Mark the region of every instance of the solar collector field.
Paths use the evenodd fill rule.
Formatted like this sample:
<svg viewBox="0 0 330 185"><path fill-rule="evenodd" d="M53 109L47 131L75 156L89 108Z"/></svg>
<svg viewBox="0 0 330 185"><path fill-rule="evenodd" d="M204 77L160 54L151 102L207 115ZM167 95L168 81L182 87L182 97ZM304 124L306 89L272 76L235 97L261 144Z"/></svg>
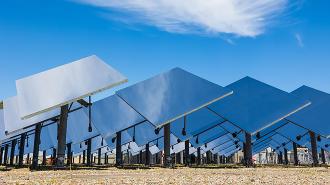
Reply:
<svg viewBox="0 0 330 185"><path fill-rule="evenodd" d="M293 149L293 143L312 148L311 141L308 135L309 131L315 131L317 135L317 151L327 150L329 143L327 138L329 129L323 125L328 123L323 120L326 116L329 94L304 86L291 93L286 92L249 77L245 77L225 87L220 86L179 68L175 68L120 90L110 96L95 102L87 102L84 98L98 92L126 81L125 77L95 56L91 56L66 65L43 72L17 81L18 96L4 100L4 110L0 110L3 118L0 126L4 128L1 134L8 133L1 138L2 146L8 145L11 151L11 141L15 139L19 140L21 133L28 133L24 154L33 152L36 131L32 126L41 124L39 151L46 151L47 155L52 154L52 149L58 148L58 124L63 116L59 108L64 105L68 105L66 145L66 156L69 160L70 152L77 156L89 151L88 155L95 153L101 155L116 154L116 165L122 165L123 155L134 156L144 153L145 161L149 160L146 154L154 155L164 150L164 164L172 159L175 154L189 152L184 158L192 154L199 160L205 155L208 159L210 155L229 157L241 150L245 153L249 151L255 154L270 147L279 154ZM36 97L31 97L31 92L46 86L42 79L46 79L52 87L48 89L51 93L46 94L45 89L38 91ZM244 156L244 164L249 165L247 161L252 160L252 156ZM317 115L322 119L319 123L313 124ZM17 156L20 149L16 144L14 152ZM60 74L59 83L51 81ZM32 88L25 90L28 84ZM169 127L170 133L164 133ZM99 69L101 74L95 74ZM168 148L169 154L165 153ZM50 101L45 101L47 97ZM164 139L169 136L169 140Z"/></svg>

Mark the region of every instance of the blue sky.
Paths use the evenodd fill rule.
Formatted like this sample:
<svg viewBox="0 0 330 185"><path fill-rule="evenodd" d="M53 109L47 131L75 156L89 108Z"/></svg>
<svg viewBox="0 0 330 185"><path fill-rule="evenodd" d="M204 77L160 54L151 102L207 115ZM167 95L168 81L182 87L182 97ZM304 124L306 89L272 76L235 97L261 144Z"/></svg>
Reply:
<svg viewBox="0 0 330 185"><path fill-rule="evenodd" d="M147 78L159 73L178 66L218 84L224 86L229 84L247 75L255 78L287 91L291 91L302 85L307 85L330 93L330 2L322 0L298 0L294 1L280 0L265 0L269 5L254 5L246 10L247 5L231 5L228 0L219 0L225 4L218 8L216 4L209 6L197 4L204 1L197 0L189 4L173 5L173 0L166 1L158 4L153 4L151 9L145 4L133 5L127 0L101 0L94 1L88 0L63 1L57 0L48 1L4 0L0 3L0 80L1 85L0 99L16 95L15 80L93 54L97 55L129 78L129 85ZM215 15L205 19L204 13L210 16L228 6L234 10ZM273 4L279 1L283 4ZM253 2L249 0L244 2Z"/></svg>

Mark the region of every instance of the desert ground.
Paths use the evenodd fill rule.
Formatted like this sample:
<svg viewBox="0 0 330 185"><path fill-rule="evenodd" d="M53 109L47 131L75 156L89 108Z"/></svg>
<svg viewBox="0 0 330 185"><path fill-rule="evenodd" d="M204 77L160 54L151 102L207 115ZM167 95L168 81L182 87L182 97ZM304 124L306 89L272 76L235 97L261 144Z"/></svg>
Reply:
<svg viewBox="0 0 330 185"><path fill-rule="evenodd" d="M186 168L168 169L160 168L125 170L127 169L119 169L111 167L113 168L99 169L54 171L38 171L32 172L27 169L13 169L6 171L0 171L0 184L201 184L274 184L330 184L330 169L322 167L316 168L288 168L270 167L248 168L225 169L223 168L218 169L196 168Z"/></svg>

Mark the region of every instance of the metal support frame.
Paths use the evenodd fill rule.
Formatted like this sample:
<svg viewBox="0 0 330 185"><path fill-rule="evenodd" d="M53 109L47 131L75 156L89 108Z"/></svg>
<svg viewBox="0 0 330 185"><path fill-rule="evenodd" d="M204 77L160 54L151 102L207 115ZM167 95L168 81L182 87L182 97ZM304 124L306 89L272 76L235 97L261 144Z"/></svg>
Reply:
<svg viewBox="0 0 330 185"><path fill-rule="evenodd" d="M149 143L146 144L145 159L146 159L145 164L146 166L150 166L150 154L149 147Z"/></svg>
<svg viewBox="0 0 330 185"><path fill-rule="evenodd" d="M42 165L46 165L46 150L44 150L43 153L42 161Z"/></svg>
<svg viewBox="0 0 330 185"><path fill-rule="evenodd" d="M293 153L294 161L294 165L297 166L299 162L298 161L297 146L297 145L294 141L293 143Z"/></svg>
<svg viewBox="0 0 330 185"><path fill-rule="evenodd" d="M122 159L121 143L121 132L117 132L116 135L116 166L121 166L123 164Z"/></svg>
<svg viewBox="0 0 330 185"><path fill-rule="evenodd" d="M212 156L210 155L212 155L211 151L207 151L206 154L206 164L211 164L212 160Z"/></svg>
<svg viewBox="0 0 330 185"><path fill-rule="evenodd" d="M252 150L251 135L250 133L245 132L245 158L246 156L245 161L245 163L246 167L251 167L253 163L252 160Z"/></svg>
<svg viewBox="0 0 330 185"><path fill-rule="evenodd" d="M83 155L82 164L85 164L86 163L85 158L86 160L86 150L83 150Z"/></svg>
<svg viewBox="0 0 330 185"><path fill-rule="evenodd" d="M24 151L25 143L26 133L22 133L20 136L20 140L19 153L19 157L18 166L21 167L23 166L23 161L24 161L23 157L24 155Z"/></svg>
<svg viewBox="0 0 330 185"><path fill-rule="evenodd" d="M140 150L139 155L139 164L142 164L143 159L142 158L142 154L143 154L142 150Z"/></svg>
<svg viewBox="0 0 330 185"><path fill-rule="evenodd" d="M72 155L71 147L72 149L72 145L73 144L69 143L67 145L67 165L71 165L72 163L72 156L71 153Z"/></svg>
<svg viewBox="0 0 330 185"><path fill-rule="evenodd" d="M0 165L1 165L3 161L3 157L4 147L1 147L0 150Z"/></svg>
<svg viewBox="0 0 330 185"><path fill-rule="evenodd" d="M220 122L216 124L215 124L208 128L198 133L193 135L193 137L196 137L210 130L215 128L216 127L220 126L220 127L220 128L224 128L222 127L220 125L228 121L226 120L224 120Z"/></svg>
<svg viewBox="0 0 330 185"><path fill-rule="evenodd" d="M40 123L38 123L35 128L34 144L33 151L33 156L31 169L36 169L38 166L39 148L39 146L41 142L40 140L41 130L42 124Z"/></svg>
<svg viewBox="0 0 330 185"><path fill-rule="evenodd" d="M99 148L98 151L98 165L101 165L101 148Z"/></svg>
<svg viewBox="0 0 330 185"><path fill-rule="evenodd" d="M322 148L321 147L321 152L322 164L326 164L325 150Z"/></svg>
<svg viewBox="0 0 330 185"><path fill-rule="evenodd" d="M106 152L104 155L104 164L108 164L108 162L107 157L108 157Z"/></svg>
<svg viewBox="0 0 330 185"><path fill-rule="evenodd" d="M10 161L10 165L14 165L15 150L16 145L17 143L17 139L13 139L15 140L12 140L11 146Z"/></svg>
<svg viewBox="0 0 330 185"><path fill-rule="evenodd" d="M165 125L164 126L164 155L165 153L164 158L165 156L164 163L164 167L170 167L172 162L172 157L171 159L170 150L171 145L170 142L170 133L171 135L170 127L170 123L169 123Z"/></svg>
<svg viewBox="0 0 330 185"><path fill-rule="evenodd" d="M56 155L57 151L56 148L53 148L52 160L52 164L55 165L56 165Z"/></svg>
<svg viewBox="0 0 330 185"><path fill-rule="evenodd" d="M155 155L155 160L156 158L155 163L155 164L159 164L160 163L159 156L160 156L158 151Z"/></svg>
<svg viewBox="0 0 330 185"><path fill-rule="evenodd" d="M26 164L29 165L30 163L30 153L28 153L26 159Z"/></svg>
<svg viewBox="0 0 330 185"><path fill-rule="evenodd" d="M190 159L189 150L190 144L189 140L186 140L185 143L185 148L184 152L185 158L185 166L189 166L190 164Z"/></svg>
<svg viewBox="0 0 330 185"><path fill-rule="evenodd" d="M214 164L219 164L219 157L218 156L220 155L216 154L213 154L214 158Z"/></svg>
<svg viewBox="0 0 330 185"><path fill-rule="evenodd" d="M67 105L63 105L61 108L61 113L59 125L58 130L58 140L57 157L56 166L62 168L60 167L64 167L65 154L66 146L67 125L67 121L69 109L69 106Z"/></svg>
<svg viewBox="0 0 330 185"><path fill-rule="evenodd" d="M3 164L6 165L7 165L8 161L8 154L9 144L6 144L5 146L4 153Z"/></svg>
<svg viewBox="0 0 330 185"><path fill-rule="evenodd" d="M282 164L282 153L281 150L278 154L278 164ZM268 162L268 155L267 157L267 164Z"/></svg>
<svg viewBox="0 0 330 185"><path fill-rule="evenodd" d="M201 165L201 149L199 146L197 149L197 165Z"/></svg>
<svg viewBox="0 0 330 185"><path fill-rule="evenodd" d="M92 164L92 155L91 151L92 139L91 138L87 140L87 152L86 156L87 160L86 162L87 166L91 166Z"/></svg>
<svg viewBox="0 0 330 185"><path fill-rule="evenodd" d="M313 162L313 166L317 166L318 164L318 157L317 148L317 144L315 134L313 131L309 131L311 145L312 155Z"/></svg>
<svg viewBox="0 0 330 185"><path fill-rule="evenodd" d="M287 149L285 147L284 150L284 164L287 165L289 164L288 157Z"/></svg>

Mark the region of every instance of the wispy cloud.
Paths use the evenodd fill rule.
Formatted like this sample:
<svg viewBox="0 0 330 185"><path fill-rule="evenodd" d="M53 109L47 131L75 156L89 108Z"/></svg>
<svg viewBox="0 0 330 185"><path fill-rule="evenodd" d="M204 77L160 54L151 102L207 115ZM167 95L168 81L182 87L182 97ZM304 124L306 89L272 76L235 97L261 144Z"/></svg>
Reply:
<svg viewBox="0 0 330 185"><path fill-rule="evenodd" d="M125 13L125 21L129 20L157 27L168 32L202 34L211 35L226 34L230 34L235 36L254 37L263 33L271 21L277 16L285 10L288 4L288 0L74 0L76 1L108 9L115 10Z"/></svg>
<svg viewBox="0 0 330 185"><path fill-rule="evenodd" d="M295 36L295 38L299 47L302 47L300 48L304 47L304 43L302 37L299 33L296 33Z"/></svg>

